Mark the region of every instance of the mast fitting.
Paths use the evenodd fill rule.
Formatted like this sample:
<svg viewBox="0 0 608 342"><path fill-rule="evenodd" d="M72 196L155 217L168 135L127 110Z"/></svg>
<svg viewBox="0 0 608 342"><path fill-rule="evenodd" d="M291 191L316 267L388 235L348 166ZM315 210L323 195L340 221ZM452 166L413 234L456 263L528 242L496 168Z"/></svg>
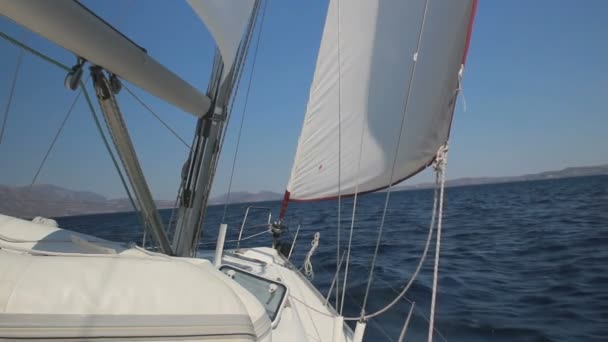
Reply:
<svg viewBox="0 0 608 342"><path fill-rule="evenodd" d="M77 55L77 62L68 73L65 78L64 83L66 88L73 91L76 90L82 78L84 67L84 65L87 61L83 58Z"/></svg>

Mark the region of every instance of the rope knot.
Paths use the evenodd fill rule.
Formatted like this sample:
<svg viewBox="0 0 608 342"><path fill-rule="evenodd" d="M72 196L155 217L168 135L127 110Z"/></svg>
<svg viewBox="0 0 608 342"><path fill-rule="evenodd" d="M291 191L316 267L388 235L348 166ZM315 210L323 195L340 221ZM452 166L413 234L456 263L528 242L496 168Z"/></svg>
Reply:
<svg viewBox="0 0 608 342"><path fill-rule="evenodd" d="M438 151L437 151L435 160L433 163L433 168L437 171L442 171L444 170L446 165L447 165L447 156L448 150L449 148L447 143L439 147Z"/></svg>

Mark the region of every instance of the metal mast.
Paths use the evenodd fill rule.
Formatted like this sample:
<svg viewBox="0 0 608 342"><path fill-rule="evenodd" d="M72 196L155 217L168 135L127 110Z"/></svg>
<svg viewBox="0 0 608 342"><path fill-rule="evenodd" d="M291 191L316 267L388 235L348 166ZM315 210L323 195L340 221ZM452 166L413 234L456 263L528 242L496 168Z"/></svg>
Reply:
<svg viewBox="0 0 608 342"><path fill-rule="evenodd" d="M255 25L260 6L260 1L256 0L245 35L238 49L236 61L230 70L225 70L219 51L215 54L212 72L207 92L207 96L212 99L212 105L207 113L198 120L192 149L189 157L184 166L182 177L182 187L180 195L180 205L178 219L172 243L175 254L179 256L190 257L195 256L199 240L201 236L203 223L210 190L220 152L222 134L230 110L229 105L232 93L241 73ZM222 76L226 72L230 72L222 83Z"/></svg>

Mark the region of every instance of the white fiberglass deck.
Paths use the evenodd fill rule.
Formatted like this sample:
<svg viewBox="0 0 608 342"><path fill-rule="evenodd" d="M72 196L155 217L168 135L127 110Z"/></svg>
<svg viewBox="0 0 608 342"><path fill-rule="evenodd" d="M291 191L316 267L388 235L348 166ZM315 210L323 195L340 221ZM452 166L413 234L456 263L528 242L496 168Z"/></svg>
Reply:
<svg viewBox="0 0 608 342"><path fill-rule="evenodd" d="M348 341L352 339L352 331L341 321L331 305L325 305L325 299L309 281L288 261L274 249L265 247L244 249L225 251L223 258L223 264L237 267L262 277L280 282L286 285L288 289L287 299L281 314L281 320L273 332L273 338L277 341ZM302 333L295 334L293 333L301 329ZM340 333L344 336L334 336Z"/></svg>
<svg viewBox="0 0 608 342"><path fill-rule="evenodd" d="M276 290L278 283L283 295L275 317L269 317L267 309L252 292L218 270L206 259L172 257L147 251L135 246L112 242L54 227L6 216L0 214L0 339L46 340L96 338L107 340L136 340L275 341L350 341L352 334L308 281L290 264L272 248L256 248L225 252L223 260L224 267L232 267L272 283L264 289Z"/></svg>

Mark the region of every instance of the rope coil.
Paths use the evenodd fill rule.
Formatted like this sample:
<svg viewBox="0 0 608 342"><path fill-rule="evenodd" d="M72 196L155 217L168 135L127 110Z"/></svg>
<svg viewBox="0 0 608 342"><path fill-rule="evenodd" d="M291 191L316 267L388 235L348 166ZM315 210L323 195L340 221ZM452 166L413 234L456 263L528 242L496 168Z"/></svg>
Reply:
<svg viewBox="0 0 608 342"><path fill-rule="evenodd" d="M311 280L315 279L314 278L314 273L313 266L311 260L312 255L314 254L319 245L320 233L316 232L312 241L311 242L311 248L307 254L305 258L304 265L304 269L305 275Z"/></svg>

